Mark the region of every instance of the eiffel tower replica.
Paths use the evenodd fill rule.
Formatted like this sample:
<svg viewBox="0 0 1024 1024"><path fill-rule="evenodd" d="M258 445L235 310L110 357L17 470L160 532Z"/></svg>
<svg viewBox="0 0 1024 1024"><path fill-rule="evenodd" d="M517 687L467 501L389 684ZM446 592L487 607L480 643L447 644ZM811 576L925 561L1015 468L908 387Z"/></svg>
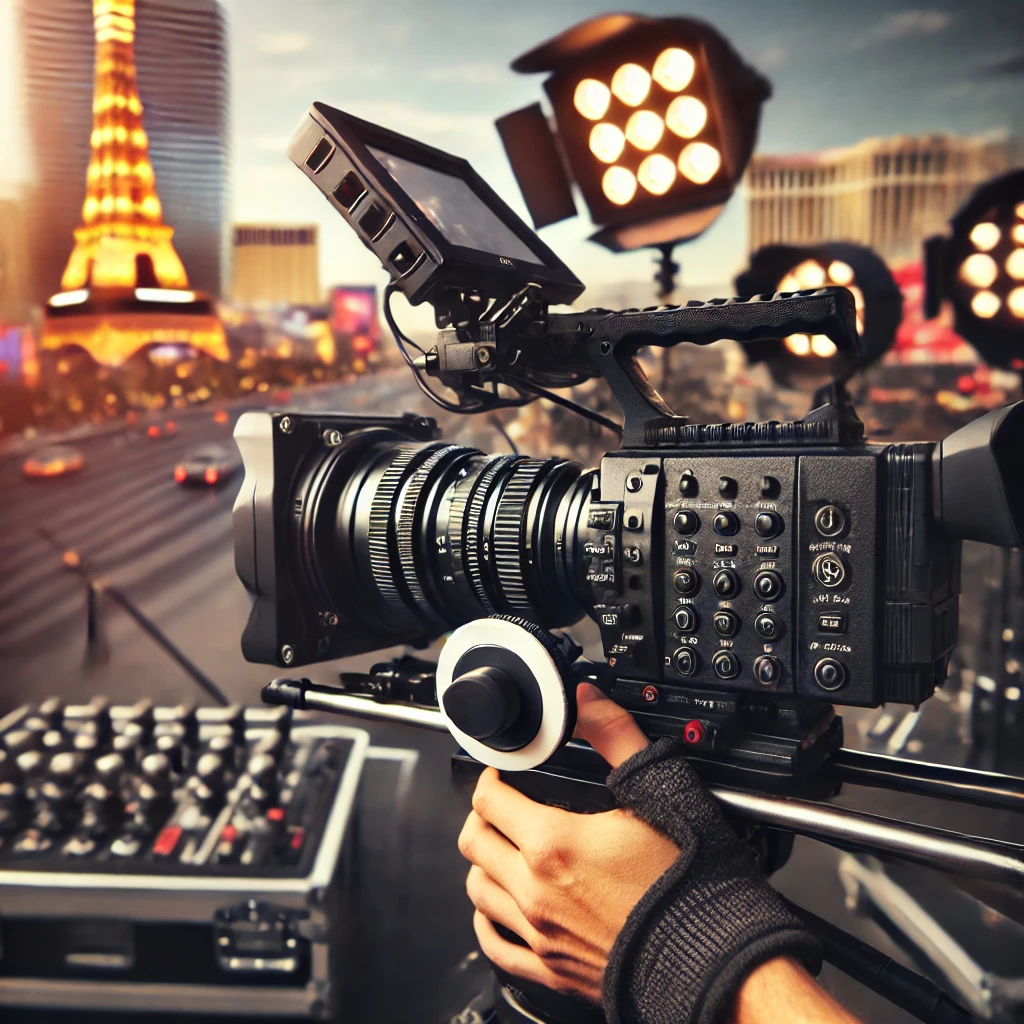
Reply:
<svg viewBox="0 0 1024 1024"><path fill-rule="evenodd" d="M225 333L208 296L189 290L187 273L172 243L173 228L164 222L142 118L143 110L138 93L134 52L135 0L93 0L96 53L91 147L81 225L74 232L75 244L61 279L61 291L47 301L41 347L52 350L75 344L87 350L98 363L116 367L146 346L154 344L187 347L225 361L229 358Z"/></svg>

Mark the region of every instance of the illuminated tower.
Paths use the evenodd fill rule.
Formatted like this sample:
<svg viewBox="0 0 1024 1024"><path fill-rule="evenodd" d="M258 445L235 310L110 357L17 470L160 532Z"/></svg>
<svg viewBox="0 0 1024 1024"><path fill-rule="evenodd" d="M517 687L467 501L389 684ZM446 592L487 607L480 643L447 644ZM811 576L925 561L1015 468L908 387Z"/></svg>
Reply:
<svg viewBox="0 0 1024 1024"><path fill-rule="evenodd" d="M49 299L42 345L50 350L77 343L100 362L116 366L142 347L154 343L188 345L223 360L229 358L224 333L207 297L189 290L186 271L172 243L173 227L164 223L149 153L136 81L134 0L93 0L95 43L95 80L90 155L81 224L74 232L75 244L61 279L62 291Z"/></svg>

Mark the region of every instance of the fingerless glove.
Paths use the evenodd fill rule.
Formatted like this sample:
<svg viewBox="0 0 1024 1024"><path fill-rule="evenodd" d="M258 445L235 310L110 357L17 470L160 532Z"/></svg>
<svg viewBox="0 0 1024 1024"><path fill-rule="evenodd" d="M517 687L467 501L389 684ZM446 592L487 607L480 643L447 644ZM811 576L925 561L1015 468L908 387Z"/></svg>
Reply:
<svg viewBox="0 0 1024 1024"><path fill-rule="evenodd" d="M762 963L779 956L794 957L816 974L821 965L820 947L805 925L787 907L759 870L753 853L725 819L717 803L703 787L675 740L660 740L629 759L610 774L607 784L619 803L674 841L682 852L672 867L650 888L633 909L610 954L603 985L605 1013L610 1024L721 1024L745 975Z"/></svg>

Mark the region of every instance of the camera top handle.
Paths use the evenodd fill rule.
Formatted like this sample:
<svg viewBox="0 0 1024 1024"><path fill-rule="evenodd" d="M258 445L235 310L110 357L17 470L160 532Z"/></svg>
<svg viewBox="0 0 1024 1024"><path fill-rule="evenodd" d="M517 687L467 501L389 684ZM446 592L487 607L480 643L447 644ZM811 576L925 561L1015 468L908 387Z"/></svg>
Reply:
<svg viewBox="0 0 1024 1024"><path fill-rule="evenodd" d="M645 346L670 347L683 342L704 345L725 339L748 342L780 338L797 333L828 336L851 367L858 363L863 345L856 329L854 299L846 288L831 287L814 290L692 303L681 306L617 312L597 309L579 313L549 315L544 337L557 351L572 348L565 336L572 335L576 346L582 341L591 362L610 387L624 414L622 447L645 446L659 427L684 425L687 419L674 413L650 383L637 359L638 351Z"/></svg>

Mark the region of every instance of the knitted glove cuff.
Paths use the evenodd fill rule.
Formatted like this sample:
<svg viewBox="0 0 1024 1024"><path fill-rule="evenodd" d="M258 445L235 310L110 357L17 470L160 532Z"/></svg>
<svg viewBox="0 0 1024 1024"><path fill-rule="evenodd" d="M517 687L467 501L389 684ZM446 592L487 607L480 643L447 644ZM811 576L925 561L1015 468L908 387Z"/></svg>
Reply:
<svg viewBox="0 0 1024 1024"><path fill-rule="evenodd" d="M610 1024L709 1024L720 1018L746 975L764 961L780 956L791 956L817 971L821 953L812 935L757 870L752 853L739 838L684 758L676 741L662 740L646 748L611 773L607 782L619 803L678 843L681 855L636 904L613 947L605 973L603 989L605 1010Z"/></svg>

